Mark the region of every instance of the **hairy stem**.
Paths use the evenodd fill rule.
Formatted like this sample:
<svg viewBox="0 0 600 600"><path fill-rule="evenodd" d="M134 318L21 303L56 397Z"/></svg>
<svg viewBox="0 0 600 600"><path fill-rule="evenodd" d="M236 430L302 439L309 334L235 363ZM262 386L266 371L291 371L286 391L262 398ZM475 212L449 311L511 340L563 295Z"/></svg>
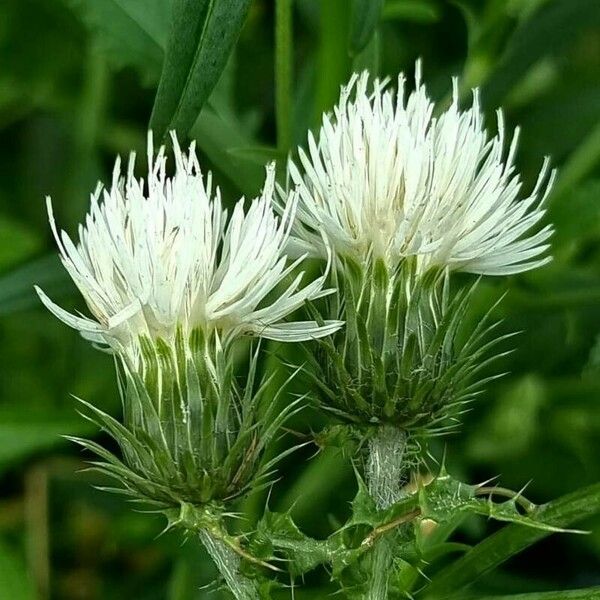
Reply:
<svg viewBox="0 0 600 600"><path fill-rule="evenodd" d="M237 600L259 600L260 597L255 583L240 572L241 558L237 553L222 540L214 536L205 529L200 529L199 534L201 541L210 555L224 579L229 589Z"/></svg>
<svg viewBox="0 0 600 600"><path fill-rule="evenodd" d="M366 469L366 481L369 491L379 510L387 508L400 500L403 494L402 489L402 479L405 467L404 460L407 440L404 432L392 426L382 426L376 436L369 441ZM384 600L388 599L389 577L393 561L393 543L389 538L381 537L373 549L372 571L366 596L367 600Z"/></svg>
<svg viewBox="0 0 600 600"><path fill-rule="evenodd" d="M406 434L393 426L385 425L379 429L378 434L369 441L366 471L366 477L368 489L379 510L385 509L397 502L402 496L402 477L404 473L404 458L406 447Z"/></svg>

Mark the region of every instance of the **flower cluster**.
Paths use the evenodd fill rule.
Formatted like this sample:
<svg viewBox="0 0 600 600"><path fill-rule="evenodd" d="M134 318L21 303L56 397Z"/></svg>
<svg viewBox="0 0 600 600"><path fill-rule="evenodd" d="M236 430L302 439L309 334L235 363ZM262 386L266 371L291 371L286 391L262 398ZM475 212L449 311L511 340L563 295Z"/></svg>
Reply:
<svg viewBox="0 0 600 600"><path fill-rule="evenodd" d="M211 176L202 174L193 145L183 153L173 133L175 173L169 177L164 146L155 154L151 134L148 141L148 178L135 177L133 154L124 177L117 160L110 188L97 187L77 245L56 225L50 200L47 204L51 227L64 265L83 296L93 319L65 311L38 289L42 302L60 319L117 356L123 403L123 424L88 404L88 409L121 446L122 458L111 454L93 441L76 440L103 458L97 468L118 479L126 494L154 505L189 531L197 531L233 590L237 598L259 598L256 588L239 574L239 558L253 559L223 527L227 503L266 482L278 457L264 462L264 452L301 399L282 405L283 386L273 393L267 384L258 382L260 344L253 344L244 377L240 377L238 343L244 337L295 343L318 340L308 348L305 369L312 383L309 393L338 422L318 436L320 440L340 440L363 460L363 474L376 511L383 511L403 497L402 480L423 439L447 431L466 403L479 393L490 349L502 339L484 318L468 331L464 326L474 288L453 288L451 273L457 270L484 276L514 274L545 265L552 227L543 224L544 204L554 178L545 161L533 190L526 195L514 166L517 133L506 149L503 116L498 111L498 134L487 135L476 90L471 108L461 110L456 80L450 106L438 116L417 67L415 90L405 98L405 77L400 74L397 91L366 73L353 76L319 131L287 166L287 188L276 187L274 166L269 166L261 195L246 206L241 198L229 216ZM392 555L386 539L373 560L375 579L389 570ZM302 266L307 257L322 259L322 273L308 281ZM371 598L388 598L386 584Z"/></svg>
<svg viewBox="0 0 600 600"><path fill-rule="evenodd" d="M203 177L192 143L188 155L182 152L174 135L175 175L169 179L164 146L154 158L151 134L148 144L148 176L146 181L134 177L135 155L131 155L125 179L121 175L120 160L116 162L110 189L97 188L91 197L91 209L79 231L79 245L75 246L67 234L57 229L50 199L47 203L50 221L63 264L78 287L96 320L70 314L51 301L41 289L36 289L43 302L56 316L94 342L106 345L137 364L141 352L140 338L161 339L171 345L179 328L187 339L196 328L207 334L216 331L225 338L248 334L281 341L302 341L327 335L341 325L334 322L319 326L314 322L282 322L306 302L334 290L323 290L324 276L302 286L303 273L296 272L304 257L289 261L285 251L296 209L296 198L292 197L280 219L273 212L274 168L269 166L262 194L244 213L244 199L236 204L230 219L223 208L219 188L213 188L212 176ZM272 300L267 299L282 283L286 287Z"/></svg>
<svg viewBox="0 0 600 600"><path fill-rule="evenodd" d="M498 112L498 134L490 138L484 128L477 90L471 108L460 111L458 85L454 80L452 103L439 117L434 117L435 107L421 81L420 64L417 65L415 90L405 99L405 77L400 74L397 93L388 87L387 81L375 80L371 86L368 73L352 76L331 116L324 114L322 126L316 137L308 135L308 153L299 149L299 163L289 162L289 178L296 188L290 200L298 193L301 199L295 229L295 245L303 251L326 255L323 234L339 255L361 261L371 254L393 265L408 257L415 257L421 271L433 266L487 275L504 275L536 268L551 259L545 255L552 230L548 225L532 232L544 215L543 202L550 188L552 176L548 177L548 160L545 161L534 189L526 198L518 199L522 185L513 165L518 135L514 134L505 159L505 131L502 113Z"/></svg>

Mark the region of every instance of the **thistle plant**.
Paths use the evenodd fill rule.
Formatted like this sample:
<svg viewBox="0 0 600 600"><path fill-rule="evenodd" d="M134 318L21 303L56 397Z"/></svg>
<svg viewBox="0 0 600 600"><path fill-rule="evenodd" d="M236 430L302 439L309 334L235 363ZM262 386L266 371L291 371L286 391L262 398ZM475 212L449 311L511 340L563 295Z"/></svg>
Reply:
<svg viewBox="0 0 600 600"><path fill-rule="evenodd" d="M286 184L276 186L274 165L268 166L261 195L246 206L242 198L228 216L210 176L202 173L193 144L183 153L173 133L174 176L167 176L167 151L148 140L148 176L138 180L133 155L123 177L117 160L110 188L97 187L77 245L56 225L50 200L47 211L63 264L81 292L93 317L70 314L38 289L41 300L53 314L114 356L122 402L122 421L84 401L85 413L118 442L119 456L91 440L71 438L98 456L92 467L117 481L113 489L166 516L168 525L199 536L217 566L227 589L239 600L265 599L322 565L345 598L378 600L411 597L431 558L454 550L448 538L465 514L478 514L547 532L562 531L521 494L492 485L460 483L428 459L430 438L454 431L464 410L497 374L489 366L506 351L492 314L495 303L473 327L467 318L477 284L456 282L456 271L483 277L517 274L547 264L552 227L543 224L544 204L554 178L545 159L534 189L526 195L514 166L518 130L508 144L501 111L495 136L486 131L476 89L470 108L460 108L457 80L449 107L439 110L429 99L417 64L415 89L407 95L402 74L396 88L365 73L351 77L332 113L324 115L320 131L288 162ZM314 435L316 445L340 446L356 470L357 490L350 517L325 539L311 539L296 526L289 513L264 512L253 530L234 536L230 526L239 498L271 485L277 462L294 449L278 450L275 444L287 419L310 402L329 418L329 425ZM299 398L258 375L264 371L261 339L299 345L305 358L289 377L303 373L306 393ZM309 257L320 263L321 273L310 280L302 269Z"/></svg>
<svg viewBox="0 0 600 600"><path fill-rule="evenodd" d="M152 135L148 143L148 175L146 181L134 177L135 156L131 158L124 178L117 159L110 189L97 188L91 198L91 206L76 247L65 232L57 230L50 200L47 204L50 221L63 264L78 287L95 319L70 314L52 302L40 288L37 293L49 310L88 339L114 353L122 397L123 423L86 403L89 416L117 441L123 456L115 456L91 440L74 439L100 457L94 468L116 479L120 492L165 514L171 526L198 533L236 598L258 598L258 586L240 573L241 556L251 560L238 539L229 534L224 523L233 500L268 483L278 457L262 462L263 453L297 403L278 410L277 397L264 398L265 383L256 382L258 347L252 349L246 376L242 381L236 368L236 353L245 336L289 342L307 340L327 335L339 327L340 322L283 321L303 304L333 291L323 289L324 276L302 285L303 273L296 273L303 259L289 261L284 251L295 212L294 201L279 219L273 212L274 172L269 167L262 194L245 210L241 199L229 219L210 175L203 177L192 145L187 154L181 151L174 135L175 175L169 179L164 146L154 158Z"/></svg>
<svg viewBox="0 0 600 600"><path fill-rule="evenodd" d="M354 449L353 456L376 509L384 512L405 499L411 477L415 478L429 438L453 430L459 415L482 389L488 364L501 353L496 347L506 336L495 335L496 324L485 317L471 332L462 327L473 289L454 289L451 281L454 270L494 277L535 269L551 260L547 254L551 225L540 226L553 177L545 160L533 192L521 199L521 181L513 166L518 130L506 150L503 114L498 112L498 133L491 137L485 130L476 89L470 109L459 108L458 80L454 81L451 106L434 117L436 107L428 98L417 63L415 89L406 97L404 75L399 75L397 92L390 88L387 81L370 80L368 73L351 77L331 115L325 115L318 135L308 135L308 151L299 148L297 161L289 161L288 178L293 189L285 206L292 205L297 195L301 198L292 242L293 250L325 259L332 248L335 256L330 282L340 293L327 299L327 317L345 321L345 327L319 343L319 351L308 350L309 371L320 406L338 421L333 428L320 434L321 443L341 443ZM397 561L408 534L406 527L379 543L371 555L366 580L355 587L356 596L381 600L396 596Z"/></svg>

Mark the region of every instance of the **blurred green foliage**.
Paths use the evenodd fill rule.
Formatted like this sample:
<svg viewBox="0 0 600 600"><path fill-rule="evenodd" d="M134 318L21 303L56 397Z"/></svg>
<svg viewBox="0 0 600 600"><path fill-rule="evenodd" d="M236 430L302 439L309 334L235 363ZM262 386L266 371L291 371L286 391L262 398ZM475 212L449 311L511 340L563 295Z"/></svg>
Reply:
<svg viewBox="0 0 600 600"><path fill-rule="evenodd" d="M296 0L283 8L276 33L274 2L250 1L242 32L220 80L190 131L230 203L259 189L263 164L304 141L307 129L318 125L320 113L330 107L351 70L364 68L394 78L400 69L410 73L421 56L430 92L441 101L448 97L451 75L460 74L466 102L471 86L479 86L493 127L495 107L503 105L508 123L523 126L518 163L529 188L545 154L550 154L561 175L549 203L549 218L555 225L554 262L538 272L484 283L479 290L481 307L508 291L497 312L506 331L522 331L513 342L516 349L501 365L508 375L490 387L465 420L461 433L438 443L435 454L446 452L449 471L474 483L498 475L501 485L518 489L528 482L527 495L540 503L599 480L600 432L600 5L597 0L391 0L369 3L340 0ZM95 181L108 178L115 153L143 152L169 31L170 0L2 0L0 14L0 600L90 599L189 600L220 597L209 585L215 571L196 542L168 534L155 540L163 525L159 519L133 512L124 501L92 489L102 481L80 472L86 458L59 435L101 435L80 416L70 392L118 415L118 401L111 361L43 311L32 290L34 281L68 305L80 303L58 262L46 222L43 196L52 194L60 222L72 232L83 216ZM337 454L308 447L287 460L269 501L275 511L293 506L293 518L310 535L325 535L346 516L354 485L350 467ZM600 522L587 522L591 536L550 536L476 584L475 595L600 585ZM307 589L296 598L326 597L328 576L320 571L307 578ZM459 541L474 543L494 526L472 519L459 530ZM320 419L308 411L292 427L301 431L318 430ZM262 498L248 498L243 507L257 518ZM274 346L273 369L285 351Z"/></svg>

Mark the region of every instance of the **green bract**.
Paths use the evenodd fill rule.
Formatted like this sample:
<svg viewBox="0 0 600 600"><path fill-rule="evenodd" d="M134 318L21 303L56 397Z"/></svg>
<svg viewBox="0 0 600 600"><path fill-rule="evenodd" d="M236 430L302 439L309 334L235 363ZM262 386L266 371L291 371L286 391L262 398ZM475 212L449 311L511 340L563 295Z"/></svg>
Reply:
<svg viewBox="0 0 600 600"><path fill-rule="evenodd" d="M316 355L309 350L312 380L319 391L319 404L344 422L369 429L388 424L418 438L443 433L456 425L456 419L467 403L479 393L485 381L481 376L491 359L490 352L502 338L490 336L495 326L486 318L470 331L463 325L474 286L451 293L448 273L438 270L431 270L422 275L417 274L415 263L409 259L390 269L382 259L370 259L360 265L350 259L340 259L337 277L341 295L330 300L328 310L346 323L345 327L330 338L321 340Z"/></svg>
<svg viewBox="0 0 600 600"><path fill-rule="evenodd" d="M177 507L184 503L196 504L219 503L230 501L250 490L267 484L274 465L280 456L261 465L262 454L285 420L297 407L297 402L289 404L282 410L277 405L278 397L265 399L264 392L269 382L256 383L258 348L251 352L244 381L236 377L235 358L236 342L222 346L218 334L207 336L197 329L188 340L178 331L174 345L146 340L142 342L143 366L140 372L132 371L124 361L119 376L123 410L123 424L86 402L94 420L113 437L121 449L123 458L119 459L92 441L76 440L103 458L102 462L95 463L95 468L114 477L125 494L163 509Z"/></svg>

